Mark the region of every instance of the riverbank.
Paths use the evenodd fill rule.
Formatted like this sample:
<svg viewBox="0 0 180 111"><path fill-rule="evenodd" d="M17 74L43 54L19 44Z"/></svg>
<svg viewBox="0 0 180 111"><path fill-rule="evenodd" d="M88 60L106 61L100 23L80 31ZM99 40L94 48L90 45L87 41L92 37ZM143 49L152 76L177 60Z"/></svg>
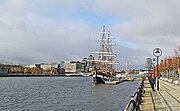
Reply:
<svg viewBox="0 0 180 111"><path fill-rule="evenodd" d="M60 77L64 77L68 76L70 75L61 74L20 74L14 73L16 74L1 74L0 77L55 77L59 76ZM75 74L71 74L70 76L74 77L75 76L83 76L81 75Z"/></svg>

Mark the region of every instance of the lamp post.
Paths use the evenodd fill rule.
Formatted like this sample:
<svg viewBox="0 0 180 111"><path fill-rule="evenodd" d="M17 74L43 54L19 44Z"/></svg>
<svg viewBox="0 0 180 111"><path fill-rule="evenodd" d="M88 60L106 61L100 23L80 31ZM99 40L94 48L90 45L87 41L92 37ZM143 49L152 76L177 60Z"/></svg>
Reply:
<svg viewBox="0 0 180 111"><path fill-rule="evenodd" d="M155 48L153 51L153 55L158 58L156 59L157 63L156 61L157 65L157 68L156 73L157 71L156 80L156 86L158 91L159 89L159 70L158 66L159 68L159 64L158 60L159 58L162 54L162 50L159 48Z"/></svg>
<svg viewBox="0 0 180 111"><path fill-rule="evenodd" d="M153 66L152 66L154 70L153 71L155 75L155 71L154 67L156 62L156 58L153 58Z"/></svg>

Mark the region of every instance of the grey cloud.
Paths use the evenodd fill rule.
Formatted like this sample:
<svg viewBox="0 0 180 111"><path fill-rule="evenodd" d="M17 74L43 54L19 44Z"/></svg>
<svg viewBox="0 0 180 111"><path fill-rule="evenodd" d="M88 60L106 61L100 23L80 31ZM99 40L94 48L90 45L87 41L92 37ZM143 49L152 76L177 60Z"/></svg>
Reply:
<svg viewBox="0 0 180 111"><path fill-rule="evenodd" d="M90 35L85 35L88 34L89 26L82 21L68 21L66 20L59 24L59 27L55 24L51 24L51 21L46 21L46 18L44 22L38 23L39 19L34 20L35 24L35 26L29 23L25 23L24 21L20 21L18 20L20 19L16 18L12 21L10 20L6 20L10 22L8 22L1 20L1 23L0 28L4 30L3 31L0 35L3 41L0 42L1 46L1 58L5 58L12 61L17 62L27 63L27 64L35 62L43 62L52 61L67 60L80 59L89 54L90 54L91 49L89 48L93 47L91 43L93 40Z"/></svg>
<svg viewBox="0 0 180 111"><path fill-rule="evenodd" d="M80 14L83 12L89 12L95 15L104 15L105 17L128 18L124 20L118 20L109 26L114 34L128 42L131 47L126 46L121 44L116 48L117 54L119 57L118 61L122 64L129 60L133 64L140 63L138 64L143 64L146 57L152 57L152 50L156 47L161 47L163 50L163 56L169 55L173 54L173 49L179 44L180 28L180 9L179 7L180 1L176 0L167 0L165 3L164 0L138 0L134 1L130 0L94 0L90 1L82 0L46 0L42 1L30 0L3 0L0 5L0 12L1 16L0 21L0 39L1 37L0 46L0 58L25 63L30 63L48 61L80 59L89 54L93 51L98 50L98 43L93 40L98 37L95 33L101 30L101 27L94 23L81 18L76 18L73 13ZM137 48L132 48L132 47L137 44Z"/></svg>

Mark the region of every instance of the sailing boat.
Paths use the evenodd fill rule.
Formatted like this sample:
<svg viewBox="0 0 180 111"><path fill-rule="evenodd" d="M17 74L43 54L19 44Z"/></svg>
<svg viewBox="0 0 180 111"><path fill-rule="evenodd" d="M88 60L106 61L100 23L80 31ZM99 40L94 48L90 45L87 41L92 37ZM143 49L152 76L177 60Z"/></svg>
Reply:
<svg viewBox="0 0 180 111"><path fill-rule="evenodd" d="M99 33L101 37L100 43L100 47L99 52L93 52L91 53L96 54L98 55L97 60L93 60L96 64L96 66L94 68L93 78L93 82L96 84L101 83L112 84L110 83L115 84L117 83L115 76L115 70L113 68L113 64L117 64L115 63L117 62L113 61L113 57L115 57L115 56L112 51L112 46L113 46L112 42L112 38L110 36L110 31L106 32L105 27L105 25L103 25L103 29L102 32Z"/></svg>

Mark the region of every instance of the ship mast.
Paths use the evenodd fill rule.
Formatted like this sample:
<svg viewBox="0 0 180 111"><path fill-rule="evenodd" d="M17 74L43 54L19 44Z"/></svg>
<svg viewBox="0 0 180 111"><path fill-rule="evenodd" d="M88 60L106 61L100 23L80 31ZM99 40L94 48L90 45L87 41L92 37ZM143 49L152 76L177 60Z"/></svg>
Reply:
<svg viewBox="0 0 180 111"><path fill-rule="evenodd" d="M112 66L113 68L113 64L117 64L113 61L113 57L116 55L113 55L112 50L112 38L110 36L110 31L106 32L105 27L105 25L103 25L103 27L102 32L99 33L101 37L100 43L100 47L99 52L93 52L91 53L98 54L98 60L94 60L94 62L97 62L99 67L99 71L104 73L106 74L110 73L108 74L112 74L114 70L113 70Z"/></svg>
<svg viewBox="0 0 180 111"><path fill-rule="evenodd" d="M102 37L100 43L100 50L98 51L102 52L105 52L105 38L106 40L105 35L106 37L105 30L105 25L103 25L103 29L101 33L102 35ZM104 63L100 62L105 60L106 60L106 59L104 55L104 53L99 53L100 67L100 72L103 72L104 71L103 66L106 64Z"/></svg>
<svg viewBox="0 0 180 111"><path fill-rule="evenodd" d="M110 54L109 55L108 57L107 55L108 61L113 61L113 57L112 48L112 41L110 37L110 31L108 31L107 44L106 48L107 46L107 52L112 53ZM109 68L109 71L112 72L113 72L112 64L107 64L107 68Z"/></svg>

